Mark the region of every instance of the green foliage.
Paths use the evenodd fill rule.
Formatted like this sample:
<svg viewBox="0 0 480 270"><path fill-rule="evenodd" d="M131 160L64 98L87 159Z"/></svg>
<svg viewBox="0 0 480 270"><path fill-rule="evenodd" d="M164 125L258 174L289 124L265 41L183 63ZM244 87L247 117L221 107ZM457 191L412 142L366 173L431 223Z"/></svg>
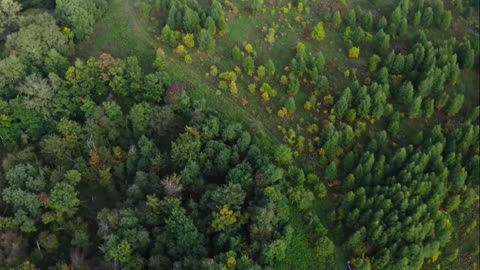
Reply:
<svg viewBox="0 0 480 270"><path fill-rule="evenodd" d="M200 48L201 48L208 51L208 52L212 53L215 51L216 43L215 45L215 40L212 36L207 30L203 29L202 29L199 34L198 40L199 38L199 44Z"/></svg>
<svg viewBox="0 0 480 270"><path fill-rule="evenodd" d="M186 8L183 18L183 30L188 33L192 33L197 32L197 27L198 27L200 23L200 19L198 13L195 11L189 8Z"/></svg>
<svg viewBox="0 0 480 270"><path fill-rule="evenodd" d="M276 161L281 164L287 164L293 161L293 154L291 148L286 145L279 145L275 150L275 155L274 153L275 159Z"/></svg>
<svg viewBox="0 0 480 270"><path fill-rule="evenodd" d="M20 82L26 77L26 68L27 68L20 58L14 56L10 56L6 58L1 60L0 61L0 95L3 97L10 97L14 92L13 87Z"/></svg>
<svg viewBox="0 0 480 270"><path fill-rule="evenodd" d="M165 52L160 48L159 47L156 51L156 55L155 60L153 64L154 67L160 70L164 68L165 54Z"/></svg>
<svg viewBox="0 0 480 270"><path fill-rule="evenodd" d="M239 50L238 46L234 46L232 50L232 58L236 61L240 61L242 56L240 49Z"/></svg>
<svg viewBox="0 0 480 270"><path fill-rule="evenodd" d="M172 143L172 157L173 161L175 161L178 166L182 166L184 164L189 160L195 157L195 156L200 150L201 145L198 137L190 133L183 133L176 141Z"/></svg>
<svg viewBox="0 0 480 270"><path fill-rule="evenodd" d="M285 103L285 107L287 110L289 114L294 114L296 111L296 103L294 98L293 97L289 97Z"/></svg>
<svg viewBox="0 0 480 270"><path fill-rule="evenodd" d="M390 35L385 33L381 28L376 34L374 38L376 48L378 52L382 54L386 54L389 51L390 47Z"/></svg>
<svg viewBox="0 0 480 270"><path fill-rule="evenodd" d="M22 7L18 2L11 0L5 0L0 2L0 40L4 40L6 35L10 33L11 28L17 24L18 18L18 14L20 11Z"/></svg>
<svg viewBox="0 0 480 270"><path fill-rule="evenodd" d="M468 1L400 1L388 4L377 0L348 7L347 1L330 11L302 1L271 8L261 0L241 4L227 1L153 1L136 5L130 1L81 0L21 1L22 7L10 0L0 1L0 136L2 168L0 178L0 260L7 269L38 269L99 267L130 269L337 269L349 257L355 269L421 269L436 265L456 265L465 255L471 240L455 248L459 229L469 237L477 225L462 226L477 203L480 166L478 139L477 59L480 43L474 29L476 4ZM343 47L334 33L327 43L313 44L326 38L325 30L329 27L343 32ZM322 221L326 210L328 221L337 224L332 242ZM80 56L101 54L98 59L84 59ZM306 109L297 111L297 101ZM253 12L246 17L245 8Z"/></svg>
<svg viewBox="0 0 480 270"><path fill-rule="evenodd" d="M461 94L457 94L459 95L455 95L451 100L447 109L448 115L451 116L452 116L458 113L461 109L463 105L464 101L464 96Z"/></svg>
<svg viewBox="0 0 480 270"><path fill-rule="evenodd" d="M262 0L252 0L251 3L250 9L254 12L256 12L261 11L264 5L264 1Z"/></svg>
<svg viewBox="0 0 480 270"><path fill-rule="evenodd" d="M265 258L264 257L265 262L269 265L273 265L274 262L283 260L286 254L287 243L283 240L276 240L276 241L272 243L267 246L264 254Z"/></svg>
<svg viewBox="0 0 480 270"><path fill-rule="evenodd" d="M138 103L133 106L130 110L129 115L128 117L131 122L133 131L137 136L141 136L141 135L146 133L149 129L152 115L152 107L150 104L146 103Z"/></svg>
<svg viewBox="0 0 480 270"><path fill-rule="evenodd" d="M242 66L244 70L248 75L252 76L254 74L255 70L255 64L253 58L250 56L248 56L243 59Z"/></svg>
<svg viewBox="0 0 480 270"><path fill-rule="evenodd" d="M440 24L440 28L445 31L450 27L452 19L452 15L451 11L445 11L441 16Z"/></svg>
<svg viewBox="0 0 480 270"><path fill-rule="evenodd" d="M276 37L275 39L276 34L275 29L271 28L270 29L269 27L268 32L265 38L264 37L264 41L270 44L271 45L273 45L275 42Z"/></svg>
<svg viewBox="0 0 480 270"><path fill-rule="evenodd" d="M300 90L300 84L299 80L295 77L291 77L289 80L288 85L288 94L291 96L296 96Z"/></svg>
<svg viewBox="0 0 480 270"><path fill-rule="evenodd" d="M7 51L14 50L20 52L20 59L28 65L34 65L40 68L44 65L48 54L51 50L55 50L64 56L71 51L71 41L61 33L60 28L55 23L55 19L46 13L42 13L37 15L31 15L23 18L20 22L21 28L17 33L9 38L5 44Z"/></svg>
<svg viewBox="0 0 480 270"><path fill-rule="evenodd" d="M289 200L296 204L299 210L306 211L311 210L314 199L314 196L312 192L309 191L302 187L298 187L291 189L289 192Z"/></svg>
<svg viewBox="0 0 480 270"><path fill-rule="evenodd" d="M55 218L58 223L63 223L65 219L73 216L76 212L80 203L79 199L77 197L77 193L73 185L66 183L57 183L52 190L50 195L48 199L48 207L52 209L55 213L56 218Z"/></svg>
<svg viewBox="0 0 480 270"><path fill-rule="evenodd" d="M108 6L108 2L105 0L89 0L83 1L61 0L56 0L56 7L55 11L58 16L64 23L68 25L72 28L74 33L77 40L82 40L84 39L93 32L93 27L95 22L106 10Z"/></svg>
<svg viewBox="0 0 480 270"><path fill-rule="evenodd" d="M332 21L335 27L336 27L340 26L342 22L342 18L340 12L338 11L336 11L333 16L333 17Z"/></svg>
<svg viewBox="0 0 480 270"><path fill-rule="evenodd" d="M459 63L462 68L464 68L468 69L472 67L474 63L475 51L471 48L471 44L468 40L463 42L458 46L457 50L457 54L459 58Z"/></svg>
<svg viewBox="0 0 480 270"><path fill-rule="evenodd" d="M320 22L316 24L311 34L312 38L318 41L321 41L325 39L325 30L323 24L323 22Z"/></svg>
<svg viewBox="0 0 480 270"><path fill-rule="evenodd" d="M431 7L427 7L423 13L422 20L423 24L426 26L430 26L430 25L432 22L434 13L432 8Z"/></svg>
<svg viewBox="0 0 480 270"><path fill-rule="evenodd" d="M270 58L267 62L266 67L265 65L266 71L266 73L270 76L271 76L275 75L276 71L276 68L274 63Z"/></svg>
<svg viewBox="0 0 480 270"><path fill-rule="evenodd" d="M326 168L324 177L328 180L334 180L337 176L337 169L336 162L331 162Z"/></svg>

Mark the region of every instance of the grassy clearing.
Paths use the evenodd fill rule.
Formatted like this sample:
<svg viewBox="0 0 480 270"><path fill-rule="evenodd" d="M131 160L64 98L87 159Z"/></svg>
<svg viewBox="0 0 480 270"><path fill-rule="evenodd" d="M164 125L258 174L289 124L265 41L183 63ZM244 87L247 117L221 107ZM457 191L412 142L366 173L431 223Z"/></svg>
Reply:
<svg viewBox="0 0 480 270"><path fill-rule="evenodd" d="M105 15L98 23L92 36L78 46L78 55L82 57L97 56L104 51L118 57L137 56L142 66L147 70L151 70L154 57L154 52L157 47L163 47L167 54L167 67L178 81L188 82L191 97L198 100L204 100L207 106L218 111L229 119L243 123L257 133L265 133L275 139L280 137L277 126L295 127L301 118L307 122L312 121L310 114L302 109L304 102L311 93L303 91L296 97L298 110L293 119L287 120L282 120L275 116L275 112L283 103L286 98L282 93L285 88L278 85L279 75L268 82L278 90L280 97L273 100L267 105L261 101L258 93L252 95L246 91L246 85L241 81L251 81L251 78L239 79L240 95L233 97L227 93L220 97L215 95L216 81L204 77L212 64L217 65L221 71L231 70L236 66L242 66L231 58L231 50L235 45L241 47L243 42L251 42L257 52L257 65L263 64L268 60L268 56L272 57L278 69L288 63L294 54L294 48L298 41L302 31L301 27L293 25L287 28L281 28L283 33L277 33L277 41L271 46L263 41L268 27L273 27L280 22L272 22L272 16L268 12L254 16L244 13L235 17L229 22L230 30L225 37L217 39L217 51L213 56L196 49L190 52L195 62L191 65L184 64L183 57L175 55L171 49L159 43L155 37L160 30L151 27L152 22L144 17L140 9L141 0L113 0L109 9ZM333 74L331 89L344 89L347 81L343 76L343 71L353 62L346 59L344 49L339 49L337 45L342 42L341 35L329 29L327 33L327 40L320 42L306 41L307 46L315 51L323 50L327 63L329 74ZM265 110L266 105L272 107L274 113L268 114ZM248 100L248 105L242 105L242 99Z"/></svg>
<svg viewBox="0 0 480 270"><path fill-rule="evenodd" d="M113 0L109 9L102 19L98 22L94 32L91 37L78 46L78 55L82 57L96 57L104 52L109 53L117 57L137 56L143 68L150 71L155 55L155 48L162 46L155 41L154 33L148 31L149 22L143 17L137 8L141 2L137 0ZM204 75L210 66L198 64L190 66L183 62L182 58L177 56L172 53L167 56L166 67L178 81L184 82L189 90L189 94L193 99L203 101L207 107L217 111L229 120L240 122L257 134L263 133L275 141L279 135L274 125L269 125L270 121L266 121L257 111L242 107L240 103L240 98L228 97L220 97L215 95L213 82L209 82ZM164 47L166 53L172 50ZM201 57L199 52L195 57Z"/></svg>
<svg viewBox="0 0 480 270"><path fill-rule="evenodd" d="M230 30L227 37L230 41L238 43L242 43L245 39L245 35L246 35L250 34L248 29L252 29L252 20L249 18L245 17L241 17L233 20L230 24Z"/></svg>
<svg viewBox="0 0 480 270"><path fill-rule="evenodd" d="M480 241L480 232L478 223L480 219L480 205L476 204L470 209L466 209L454 216L452 220L456 228L457 228L452 236L452 240L448 245L440 256L437 262L433 265L430 261L425 265L425 269L437 269L435 265L441 265L441 270L455 270L459 269L466 270L478 270L480 266L480 259L479 254L480 250L478 244ZM452 261L452 256L456 249L458 249L458 257Z"/></svg>
<svg viewBox="0 0 480 270"><path fill-rule="evenodd" d="M77 55L84 58L92 56L96 57L104 52L109 53L117 57L137 56L142 66L147 69L151 69L151 64L154 58L154 40L152 35L148 33L145 20L133 6L140 1L136 0L112 0L109 9L96 26L93 34L83 42L78 45Z"/></svg>
<svg viewBox="0 0 480 270"><path fill-rule="evenodd" d="M277 139L279 134L274 125L274 122L267 121L257 112L251 109L248 105L244 106L240 105L241 97L224 96L217 96L212 87L213 82L210 82L201 71L192 68L178 59L173 58L169 58L167 62L167 68L172 74L177 81L181 81L186 87L187 92L192 99L201 101L207 108L210 108L216 111L227 119L241 123L256 134L264 134L274 141L279 142Z"/></svg>
<svg viewBox="0 0 480 270"><path fill-rule="evenodd" d="M480 84L480 79L477 73L473 70L463 72L462 76L458 83L458 87L465 96L465 108L470 110L479 103L480 95L478 88Z"/></svg>
<svg viewBox="0 0 480 270"><path fill-rule="evenodd" d="M283 270L289 270L293 269L300 270L325 269L318 266L318 262L315 256L315 249L310 243L309 238L305 229L305 225L303 222L301 213L292 208L290 223L293 229L293 236L290 244L287 248L286 254L287 254L286 258L280 263L274 269ZM332 270L342 270L344 269L347 258L343 252L339 247L336 246L334 266L330 266ZM315 212L322 218L324 218L324 213L329 213L322 207L318 206L325 203L324 201L317 201L314 208ZM336 241L340 235L339 232L334 232L334 228L329 228L329 238Z"/></svg>
<svg viewBox="0 0 480 270"><path fill-rule="evenodd" d="M291 224L293 228L293 236L291 241L291 245L288 246L286 252L287 255L284 261L276 266L276 269L283 270L287 270L294 269L303 270L316 269L316 261L314 253L315 253L314 249L310 245L305 230L300 213L299 213L292 209Z"/></svg>

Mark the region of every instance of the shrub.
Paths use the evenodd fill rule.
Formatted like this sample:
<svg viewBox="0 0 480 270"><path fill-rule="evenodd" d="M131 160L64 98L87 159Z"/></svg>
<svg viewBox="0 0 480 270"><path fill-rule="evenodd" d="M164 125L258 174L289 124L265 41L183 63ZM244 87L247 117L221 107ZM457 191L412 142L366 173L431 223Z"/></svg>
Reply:
<svg viewBox="0 0 480 270"><path fill-rule="evenodd" d="M275 29L271 28L270 29L269 27L268 32L265 38L264 37L264 41L270 44L271 45L275 43Z"/></svg>
<svg viewBox="0 0 480 270"><path fill-rule="evenodd" d="M286 145L282 144L283 145L279 145L275 150L274 156L276 161L281 164L290 164L293 159L293 154L291 148Z"/></svg>
<svg viewBox="0 0 480 270"><path fill-rule="evenodd" d="M287 108L283 107L282 108L278 110L277 115L279 117L283 119L287 117L288 116L288 112Z"/></svg>
<svg viewBox="0 0 480 270"><path fill-rule="evenodd" d="M193 48L195 45L194 35L190 33L186 33L188 34L183 35L182 40L183 43L189 48Z"/></svg>
<svg viewBox="0 0 480 270"><path fill-rule="evenodd" d="M369 69L371 72L375 72L378 68L378 64L382 61L381 60L380 56L374 54L370 57L369 64Z"/></svg>
<svg viewBox="0 0 480 270"><path fill-rule="evenodd" d="M349 49L349 58L356 59L358 59L360 54L360 49L357 47L353 47Z"/></svg>
<svg viewBox="0 0 480 270"><path fill-rule="evenodd" d="M191 56L188 54L187 53L184 57L185 63L190 64L192 64L193 60Z"/></svg>
<svg viewBox="0 0 480 270"><path fill-rule="evenodd" d="M213 76L217 76L218 74L218 68L214 65L213 64L210 68L210 75Z"/></svg>
<svg viewBox="0 0 480 270"><path fill-rule="evenodd" d="M246 43L244 47L244 49L248 54L252 54L254 51L253 47L250 43Z"/></svg>
<svg viewBox="0 0 480 270"><path fill-rule="evenodd" d="M325 39L325 32L323 24L323 22L319 22L314 28L311 34L312 38L318 41L321 41Z"/></svg>
<svg viewBox="0 0 480 270"><path fill-rule="evenodd" d="M254 92L255 94L256 88L255 84L251 83L253 84L249 84L248 87L248 91L253 94Z"/></svg>
<svg viewBox="0 0 480 270"><path fill-rule="evenodd" d="M236 45L232 50L232 58L236 61L237 61L241 60L242 54L240 50Z"/></svg>
<svg viewBox="0 0 480 270"><path fill-rule="evenodd" d="M179 44L174 51L179 55L184 55L186 54L186 50L184 45L180 44Z"/></svg>
<svg viewBox="0 0 480 270"><path fill-rule="evenodd" d="M258 65L257 72L257 76L261 78L265 77L266 73L266 70L264 66L260 65L259 67Z"/></svg>
<svg viewBox="0 0 480 270"><path fill-rule="evenodd" d="M229 85L229 88L232 95L234 95L238 94L238 89L236 84L235 81L231 81Z"/></svg>

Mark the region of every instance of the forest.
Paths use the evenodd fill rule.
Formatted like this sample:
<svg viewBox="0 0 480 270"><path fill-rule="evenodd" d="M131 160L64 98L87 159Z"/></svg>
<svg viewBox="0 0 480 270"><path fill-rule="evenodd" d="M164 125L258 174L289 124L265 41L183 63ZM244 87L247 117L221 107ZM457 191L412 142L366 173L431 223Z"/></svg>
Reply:
<svg viewBox="0 0 480 270"><path fill-rule="evenodd" d="M180 269L209 270L344 270L476 270L480 269L480 27L480 0L81 0L0 0L0 270Z"/></svg>

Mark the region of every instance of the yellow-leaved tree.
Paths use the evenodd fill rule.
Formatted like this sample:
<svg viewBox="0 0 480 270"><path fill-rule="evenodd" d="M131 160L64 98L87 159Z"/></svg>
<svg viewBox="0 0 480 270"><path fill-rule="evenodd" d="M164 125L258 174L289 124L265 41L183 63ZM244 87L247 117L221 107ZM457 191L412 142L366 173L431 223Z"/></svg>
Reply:
<svg viewBox="0 0 480 270"><path fill-rule="evenodd" d="M349 49L349 55L348 53L349 58L356 59L358 59L360 54L360 48L358 47L353 47Z"/></svg>

